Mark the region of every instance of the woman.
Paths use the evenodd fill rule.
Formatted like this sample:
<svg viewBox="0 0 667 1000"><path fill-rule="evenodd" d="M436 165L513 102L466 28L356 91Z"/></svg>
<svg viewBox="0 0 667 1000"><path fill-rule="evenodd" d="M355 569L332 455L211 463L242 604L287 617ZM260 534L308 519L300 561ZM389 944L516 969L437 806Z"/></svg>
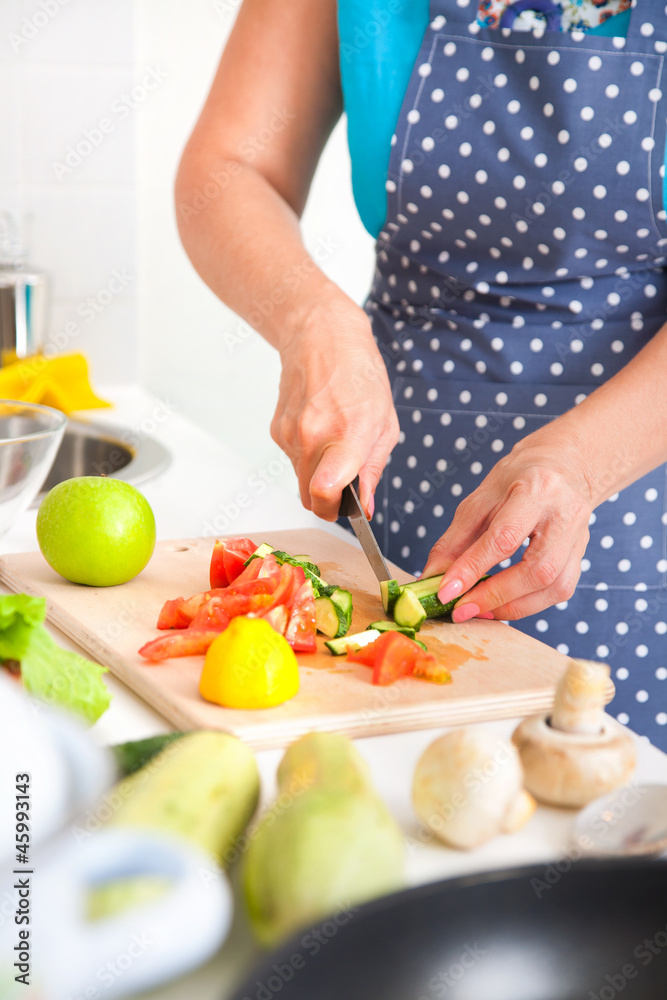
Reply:
<svg viewBox="0 0 667 1000"><path fill-rule="evenodd" d="M283 364L279 399L270 432L295 465L303 504L325 519L335 520L342 488L359 473L361 496L386 555L412 572L445 573L439 596L445 601L464 594L452 615L456 622L482 615L511 621L566 653L609 661L618 692L611 711L667 748L667 582L665 462L667 458L666 222L662 193L667 105L660 86L667 27L663 4L646 0L631 14L626 1L566 3L482 0L479 11L464 0L293 0L245 0L199 121L185 151L176 187L181 239L208 286L279 350ZM363 221L378 238L376 277L364 312L306 260L297 225L318 158L343 106L348 114L355 194ZM196 213L189 208L210 177L214 193ZM260 314L255 304L268 300L275 307Z"/></svg>

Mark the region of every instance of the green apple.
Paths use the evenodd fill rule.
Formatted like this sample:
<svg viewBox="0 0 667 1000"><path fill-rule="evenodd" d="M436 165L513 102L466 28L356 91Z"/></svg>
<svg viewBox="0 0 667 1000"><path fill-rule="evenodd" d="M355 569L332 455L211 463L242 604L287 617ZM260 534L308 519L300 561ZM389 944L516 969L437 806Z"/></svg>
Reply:
<svg viewBox="0 0 667 1000"><path fill-rule="evenodd" d="M71 582L96 586L111 586L127 582L140 573L150 559L154 549L156 534L154 514L145 497L132 485L117 479L90 476L73 478L56 484L42 500L37 517L37 538L42 554L53 569Z"/></svg>

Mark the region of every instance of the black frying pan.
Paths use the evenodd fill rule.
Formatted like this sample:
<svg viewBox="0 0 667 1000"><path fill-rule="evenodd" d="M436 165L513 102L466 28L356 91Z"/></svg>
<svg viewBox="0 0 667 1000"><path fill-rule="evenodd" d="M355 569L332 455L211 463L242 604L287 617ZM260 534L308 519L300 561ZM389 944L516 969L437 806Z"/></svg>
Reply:
<svg viewBox="0 0 667 1000"><path fill-rule="evenodd" d="M303 932L265 960L235 996L235 1000L435 1000L613 1000L667 1000L667 864L655 861L585 861L559 873L557 864L480 874L421 886L370 903Z"/></svg>

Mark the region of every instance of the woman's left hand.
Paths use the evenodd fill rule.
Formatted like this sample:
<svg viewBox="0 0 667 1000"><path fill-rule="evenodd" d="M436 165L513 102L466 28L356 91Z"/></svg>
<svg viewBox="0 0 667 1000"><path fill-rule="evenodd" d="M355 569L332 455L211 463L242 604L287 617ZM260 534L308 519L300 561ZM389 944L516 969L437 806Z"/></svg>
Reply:
<svg viewBox="0 0 667 1000"><path fill-rule="evenodd" d="M450 527L431 549L422 577L445 573L438 595L444 603L465 594L452 613L453 621L460 622L479 616L510 620L537 613L572 596L581 572L581 561L589 539L588 523L593 507L591 486L582 449L561 440L546 427L519 442L509 454L498 462L476 490L460 502ZM475 582L500 562L513 555L527 538L529 542L521 561L497 573L475 587Z"/></svg>

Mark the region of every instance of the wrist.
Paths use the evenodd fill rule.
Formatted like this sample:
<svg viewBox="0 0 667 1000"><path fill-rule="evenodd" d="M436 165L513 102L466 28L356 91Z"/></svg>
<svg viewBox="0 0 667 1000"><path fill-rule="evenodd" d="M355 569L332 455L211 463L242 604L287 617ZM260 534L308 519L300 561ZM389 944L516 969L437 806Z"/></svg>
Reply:
<svg viewBox="0 0 667 1000"><path fill-rule="evenodd" d="M601 495L599 478L594 461L587 443L569 422L561 422L563 418L558 418L517 442L512 449L513 455L531 463L548 466L566 478L592 509L614 492L611 488L606 495Z"/></svg>
<svg viewBox="0 0 667 1000"><path fill-rule="evenodd" d="M342 340L349 336L357 347L362 347L366 341L374 347L371 324L367 314L335 284L325 278L314 293L301 297L292 309L281 332L280 342L277 346L282 357L285 352L294 350L297 345L303 345L307 349L310 345L321 344L323 330L331 333L333 327L337 339Z"/></svg>

